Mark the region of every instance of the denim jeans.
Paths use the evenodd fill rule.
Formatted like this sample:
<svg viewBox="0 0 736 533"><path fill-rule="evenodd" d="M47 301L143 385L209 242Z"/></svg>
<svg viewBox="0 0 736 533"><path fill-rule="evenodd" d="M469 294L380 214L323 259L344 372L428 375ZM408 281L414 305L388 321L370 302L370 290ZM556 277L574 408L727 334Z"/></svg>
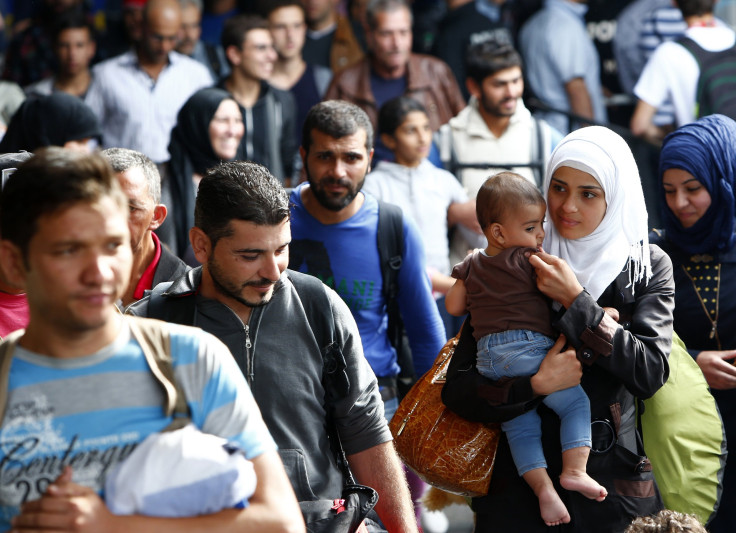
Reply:
<svg viewBox="0 0 736 533"><path fill-rule="evenodd" d="M540 333L527 330L511 330L483 336L478 342L477 366L479 373L496 381L502 377L528 376L535 374L554 341ZM580 385L547 395L542 402L559 415L561 421L560 432L562 451L582 446L591 447L590 404L587 396ZM532 410L502 424L502 429L506 434L518 474L522 475L530 470L547 466L543 453L541 442L541 421L536 410Z"/></svg>

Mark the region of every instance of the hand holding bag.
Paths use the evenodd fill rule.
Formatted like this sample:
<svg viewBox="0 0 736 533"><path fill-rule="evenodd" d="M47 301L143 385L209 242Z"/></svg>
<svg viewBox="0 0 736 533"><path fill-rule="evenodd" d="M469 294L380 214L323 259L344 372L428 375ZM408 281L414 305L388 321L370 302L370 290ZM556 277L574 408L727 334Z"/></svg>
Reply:
<svg viewBox="0 0 736 533"><path fill-rule="evenodd" d="M393 434L395 447L399 456L421 479L431 485L451 493L473 497L487 494L501 430L499 424L486 424L469 421L449 410L442 402L441 393L451 359L467 324L465 324L457 336L449 340L440 352L431 369L415 384L402 401L389 426ZM475 343L462 343L465 348L475 350Z"/></svg>

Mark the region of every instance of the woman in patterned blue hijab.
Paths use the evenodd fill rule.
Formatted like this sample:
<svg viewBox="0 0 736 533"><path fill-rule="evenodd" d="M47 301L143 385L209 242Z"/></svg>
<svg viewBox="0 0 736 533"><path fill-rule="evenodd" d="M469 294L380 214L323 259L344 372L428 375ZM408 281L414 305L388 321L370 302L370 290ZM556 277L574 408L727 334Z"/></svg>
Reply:
<svg viewBox="0 0 736 533"><path fill-rule="evenodd" d="M650 242L658 244L672 257L675 283L674 328L701 369L721 412L729 450L729 459L726 463L720 507L707 528L712 533L736 532L736 478L736 461L730 459L736 451L736 358L736 268L735 210L734 183L736 176L736 122L722 115L712 115L683 126L665 138L660 158L660 197L664 200L663 219L665 231L650 236Z"/></svg>
<svg viewBox="0 0 736 533"><path fill-rule="evenodd" d="M663 222L667 237L685 251L692 253L699 253L730 250L734 243L734 221L736 205L734 197L734 181L736 177L736 122L722 115L710 115L676 130L665 138L660 157L659 174L661 179L668 169L681 169L692 175L705 189L710 197L710 205L693 224L689 224L688 215L694 216L694 209L684 206L673 209L671 199L674 193L671 187L660 187L660 197L663 201Z"/></svg>

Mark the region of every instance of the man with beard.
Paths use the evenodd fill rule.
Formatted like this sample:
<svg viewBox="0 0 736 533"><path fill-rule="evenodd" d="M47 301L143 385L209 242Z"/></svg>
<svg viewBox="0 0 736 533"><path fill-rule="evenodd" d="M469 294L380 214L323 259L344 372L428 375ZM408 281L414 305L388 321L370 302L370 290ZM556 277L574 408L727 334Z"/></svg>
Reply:
<svg viewBox="0 0 736 533"><path fill-rule="evenodd" d="M509 43L486 40L469 46L466 63L467 76L466 85L471 97L468 106L440 129L437 139L441 159L448 170L454 172L471 198L475 197L480 187L489 175L505 170L516 172L541 187L546 159L563 136L542 120L535 119L524 105L521 98L524 88L521 56ZM485 238L461 227L453 236L451 248L451 265L460 262L470 249L486 247Z"/></svg>
<svg viewBox="0 0 736 533"><path fill-rule="evenodd" d="M130 306L129 313L198 326L225 342L246 378L281 455L299 501L340 498L344 476L335 463L328 440L328 427L334 423L356 480L377 489L380 497L375 509L389 531L417 532L408 489L383 413L380 394L374 376L363 355L358 330L349 310L334 292L310 276L287 270L291 237L288 194L266 168L252 162L226 162L208 171L199 186L195 207L195 226L189 232L194 254L202 264L174 282L157 286L150 297ZM329 368L328 358L333 360L350 383L347 393L336 398L328 396L332 377L323 382L323 370ZM330 339L326 339L325 324L330 324Z"/></svg>
<svg viewBox="0 0 736 533"><path fill-rule="evenodd" d="M361 192L373 156L373 130L367 114L355 105L342 101L326 101L312 107L304 123L300 152L308 182L301 185L292 192L291 230L293 237L289 265L291 269L312 274L334 289L348 305L358 325L365 355L379 381L387 418L391 418L397 407L397 376L400 370L395 349L391 344L387 333L388 327L387 302L382 290L383 282L381 259L377 242L379 211L382 207L373 196ZM403 248L397 282L397 300L409 342L416 375L422 375L430 368L445 342L444 327L433 299L420 234L408 217L403 217Z"/></svg>

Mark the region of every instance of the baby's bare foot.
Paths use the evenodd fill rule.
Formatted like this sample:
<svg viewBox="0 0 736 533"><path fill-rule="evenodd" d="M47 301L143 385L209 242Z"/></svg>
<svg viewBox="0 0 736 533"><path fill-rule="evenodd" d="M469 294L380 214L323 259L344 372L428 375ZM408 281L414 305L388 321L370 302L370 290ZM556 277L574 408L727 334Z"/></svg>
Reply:
<svg viewBox="0 0 736 533"><path fill-rule="evenodd" d="M567 490L578 492L590 499L598 501L603 501L607 495L607 491L603 486L598 483L585 472L563 472L560 477L560 485Z"/></svg>
<svg viewBox="0 0 736 533"><path fill-rule="evenodd" d="M557 493L551 485L541 490L538 495L541 516L547 526L553 526L570 522L570 516L564 504Z"/></svg>

